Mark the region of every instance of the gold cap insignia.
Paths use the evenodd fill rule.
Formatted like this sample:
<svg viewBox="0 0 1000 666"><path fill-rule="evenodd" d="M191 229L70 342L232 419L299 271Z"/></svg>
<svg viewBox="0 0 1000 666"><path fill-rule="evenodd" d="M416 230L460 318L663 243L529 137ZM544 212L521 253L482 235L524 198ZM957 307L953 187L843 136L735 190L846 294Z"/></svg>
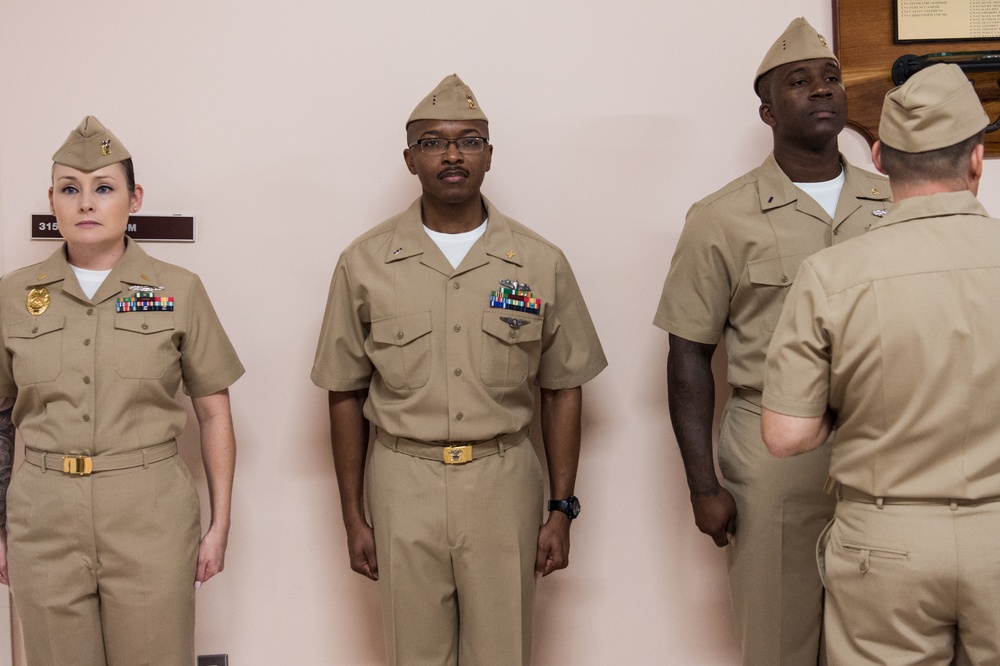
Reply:
<svg viewBox="0 0 1000 666"><path fill-rule="evenodd" d="M107 156L111 155L111 139L105 139L101 141L101 152L102 156Z"/></svg>
<svg viewBox="0 0 1000 666"><path fill-rule="evenodd" d="M475 109L476 107L475 101L473 99L471 95L466 95L466 98L470 109Z"/></svg>
<svg viewBox="0 0 1000 666"><path fill-rule="evenodd" d="M29 292L26 303L27 310L31 315L36 316L40 315L46 311L50 303L50 295L46 288L34 288Z"/></svg>
<svg viewBox="0 0 1000 666"><path fill-rule="evenodd" d="M829 48L828 45L827 41L825 39L822 35L819 35L819 41L821 46L825 48Z"/></svg>

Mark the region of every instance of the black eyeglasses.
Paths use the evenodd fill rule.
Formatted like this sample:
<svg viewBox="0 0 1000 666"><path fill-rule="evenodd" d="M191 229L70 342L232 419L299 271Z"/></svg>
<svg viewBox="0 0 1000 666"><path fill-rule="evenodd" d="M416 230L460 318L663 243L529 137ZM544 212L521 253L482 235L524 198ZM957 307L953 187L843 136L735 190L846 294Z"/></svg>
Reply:
<svg viewBox="0 0 1000 666"><path fill-rule="evenodd" d="M445 154L450 146L453 142L460 153L466 154L483 152L489 140L484 137L472 136L455 139L436 138L436 137L420 139L409 145L410 147L419 146L423 153L432 155Z"/></svg>

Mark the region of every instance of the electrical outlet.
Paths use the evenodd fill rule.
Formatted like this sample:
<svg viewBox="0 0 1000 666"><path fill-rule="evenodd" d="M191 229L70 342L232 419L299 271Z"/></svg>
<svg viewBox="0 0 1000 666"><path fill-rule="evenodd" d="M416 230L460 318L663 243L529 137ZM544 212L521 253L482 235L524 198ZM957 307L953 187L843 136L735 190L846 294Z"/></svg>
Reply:
<svg viewBox="0 0 1000 666"><path fill-rule="evenodd" d="M197 658L197 666L228 666L228 654L213 654L211 655L199 655Z"/></svg>

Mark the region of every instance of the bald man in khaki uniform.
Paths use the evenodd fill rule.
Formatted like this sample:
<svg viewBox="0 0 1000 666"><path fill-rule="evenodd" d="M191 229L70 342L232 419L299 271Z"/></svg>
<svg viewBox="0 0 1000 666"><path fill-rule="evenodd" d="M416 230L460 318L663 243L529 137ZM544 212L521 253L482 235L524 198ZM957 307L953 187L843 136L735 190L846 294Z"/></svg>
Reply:
<svg viewBox="0 0 1000 666"><path fill-rule="evenodd" d="M55 155L53 209L67 242L44 262L4 275L0 283L0 407L13 398L13 411L0 411L0 541L6 540L7 558L0 557L0 580L9 581L22 626L28 665L191 664L194 658L194 585L221 570L227 534L235 448L227 388L245 372L217 317L199 278L185 269L153 259L124 234L130 196L134 212L141 204L141 186L131 183L131 158L122 144L93 117L87 117ZM187 410L174 399L180 385L191 396L201 429L203 454L212 495L212 524L202 539L198 494L174 442L185 426ZM15 424L25 446L25 460L7 487ZM79 265L83 259L109 261L110 269ZM86 278L107 272L92 285Z"/></svg>
<svg viewBox="0 0 1000 666"><path fill-rule="evenodd" d="M804 262L781 317L767 357L762 423L764 440L775 455L791 455L820 447L833 426L831 474L838 485L836 515L818 547L827 590L825 628L831 666L875 664L950 664L959 639L971 664L1000 664L1000 418L1000 304L995 291L1000 279L1000 220L990 218L976 199L984 157L983 130L989 121L969 80L956 65L934 65L887 94L873 155L875 164L889 175L896 201L893 211L862 238L818 254Z"/></svg>
<svg viewBox="0 0 1000 666"><path fill-rule="evenodd" d="M671 334L667 368L670 415L686 468L696 524L720 546L727 546L732 609L744 665L751 666L815 666L820 651L822 588L813 563L813 544L832 513L832 499L823 492L829 461L824 451L793 461L776 461L768 455L759 435L760 395L766 349L786 295L802 260L816 251L865 232L889 203L887 180L852 167L838 152L837 138L846 121L846 97L837 60L823 38L802 18L793 21L765 55L754 80L762 119L773 130L774 152L757 168L691 207L667 276L654 324ZM721 422L718 457L724 483L717 480L712 449L714 390L711 359L721 335L728 355L728 380L733 389Z"/></svg>
<svg viewBox="0 0 1000 666"><path fill-rule="evenodd" d="M567 566L570 521L580 512L574 489L580 442L581 386L605 368L606 360L570 266L560 249L497 210L479 191L492 154L486 117L468 86L452 74L416 107L407 123L406 167L421 181L422 195L408 209L361 236L344 251L335 269L312 375L315 384L330 391L332 441L352 569L379 581L389 664L436 666L462 664L509 666L529 663L535 577ZM550 479L549 519L542 524L542 471L528 436L537 384L541 393L541 426ZM377 431L366 478L372 526L366 520L362 492L369 422Z"/></svg>

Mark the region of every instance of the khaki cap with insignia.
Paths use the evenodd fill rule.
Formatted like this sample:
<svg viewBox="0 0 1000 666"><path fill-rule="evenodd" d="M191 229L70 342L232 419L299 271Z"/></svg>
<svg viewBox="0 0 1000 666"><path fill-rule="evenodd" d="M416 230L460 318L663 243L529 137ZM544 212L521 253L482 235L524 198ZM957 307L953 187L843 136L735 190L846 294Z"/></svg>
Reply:
<svg viewBox="0 0 1000 666"><path fill-rule="evenodd" d="M879 128L879 140L894 149L910 153L919 153L952 146L978 133L989 124L989 119L973 86L959 67L954 64L937 64L915 73L904 84L889 91L884 99Z"/></svg>
<svg viewBox="0 0 1000 666"><path fill-rule="evenodd" d="M816 59L832 59L840 63L823 37L808 22L803 16L793 20L766 53L756 73L754 81L754 91L757 92L757 85L761 76L778 66L797 61Z"/></svg>
<svg viewBox="0 0 1000 666"><path fill-rule="evenodd" d="M409 116L406 125L418 120L477 120L488 121L470 88L455 73L444 78L433 91L422 100Z"/></svg>
<svg viewBox="0 0 1000 666"><path fill-rule="evenodd" d="M122 143L94 116L87 116L69 135L66 140L53 156L53 162L71 167L87 173L132 157Z"/></svg>

